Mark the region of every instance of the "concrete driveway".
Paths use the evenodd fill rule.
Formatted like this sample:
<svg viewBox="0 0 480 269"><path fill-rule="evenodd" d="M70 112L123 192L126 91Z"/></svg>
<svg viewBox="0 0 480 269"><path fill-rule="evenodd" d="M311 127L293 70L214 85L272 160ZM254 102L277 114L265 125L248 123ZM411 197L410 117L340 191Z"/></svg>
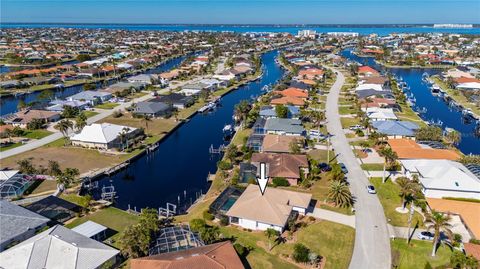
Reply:
<svg viewBox="0 0 480 269"><path fill-rule="evenodd" d="M347 177L350 184L350 188L356 200L355 205L356 214L355 219L356 234L353 255L349 268L353 269L366 268L371 269L375 268L384 269L391 268L391 257L389 233L386 220L383 209L376 195L367 194L366 187L369 182L354 155L343 130L341 124L338 109L338 101L341 88L345 81L343 74L335 69L331 70L337 73L337 78L327 97L326 109L327 127L328 131L332 135L331 142L336 154L339 162L343 162L349 171Z"/></svg>

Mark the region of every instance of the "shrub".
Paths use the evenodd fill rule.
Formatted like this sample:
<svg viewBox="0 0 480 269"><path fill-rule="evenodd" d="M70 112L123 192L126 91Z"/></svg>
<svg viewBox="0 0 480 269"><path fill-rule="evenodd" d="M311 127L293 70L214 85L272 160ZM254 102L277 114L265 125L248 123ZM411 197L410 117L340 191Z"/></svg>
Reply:
<svg viewBox="0 0 480 269"><path fill-rule="evenodd" d="M473 239L473 238L469 240L470 243L480 245L480 240L478 239Z"/></svg>
<svg viewBox="0 0 480 269"><path fill-rule="evenodd" d="M201 219L192 219L189 223L191 231L198 232L206 226L206 224L205 220Z"/></svg>
<svg viewBox="0 0 480 269"><path fill-rule="evenodd" d="M274 179L273 177L272 183L275 187L280 186L288 186L290 185L287 179L283 177L275 177Z"/></svg>
<svg viewBox="0 0 480 269"><path fill-rule="evenodd" d="M206 220L212 221L214 218L214 216L207 210L206 209L203 213L203 218Z"/></svg>
<svg viewBox="0 0 480 269"><path fill-rule="evenodd" d="M123 115L121 111L119 110L115 110L112 115L114 118L118 118L122 116Z"/></svg>
<svg viewBox="0 0 480 269"><path fill-rule="evenodd" d="M227 226L229 224L229 220L227 216L222 215L220 218L220 225L223 226Z"/></svg>
<svg viewBox="0 0 480 269"><path fill-rule="evenodd" d="M222 160L218 162L217 163L217 167L221 170L228 170L232 168L234 166L231 164L232 163Z"/></svg>
<svg viewBox="0 0 480 269"><path fill-rule="evenodd" d="M309 256L310 250L305 246L302 244L298 243L294 245L294 249L293 258L296 262L300 262L305 263L309 261Z"/></svg>
<svg viewBox="0 0 480 269"><path fill-rule="evenodd" d="M246 247L238 243L234 243L236 244L233 244L233 246L239 256L244 257L247 255L248 255L249 249Z"/></svg>

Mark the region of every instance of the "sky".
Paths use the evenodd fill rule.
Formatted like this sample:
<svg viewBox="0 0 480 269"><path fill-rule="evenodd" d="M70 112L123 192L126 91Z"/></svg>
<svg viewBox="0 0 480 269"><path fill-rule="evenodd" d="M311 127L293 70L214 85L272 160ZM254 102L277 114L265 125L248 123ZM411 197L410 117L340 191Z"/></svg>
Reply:
<svg viewBox="0 0 480 269"><path fill-rule="evenodd" d="M98 23L150 23L187 24L374 24L429 23L480 23L480 0L423 0L419 1L403 0L133 0L0 0L0 22L35 22Z"/></svg>

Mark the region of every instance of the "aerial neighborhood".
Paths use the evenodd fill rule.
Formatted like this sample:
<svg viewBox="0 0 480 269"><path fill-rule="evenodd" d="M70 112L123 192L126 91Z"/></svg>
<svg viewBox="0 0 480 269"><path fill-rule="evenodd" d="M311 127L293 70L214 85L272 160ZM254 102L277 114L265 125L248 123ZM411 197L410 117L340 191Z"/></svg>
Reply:
<svg viewBox="0 0 480 269"><path fill-rule="evenodd" d="M306 29L294 32L176 31L110 28L11 28L0 28L0 100L0 268L166 268L478 268L480 259L480 36L448 33L390 33L382 35L351 32L318 32ZM368 252L378 261L375 267L357 255Z"/></svg>

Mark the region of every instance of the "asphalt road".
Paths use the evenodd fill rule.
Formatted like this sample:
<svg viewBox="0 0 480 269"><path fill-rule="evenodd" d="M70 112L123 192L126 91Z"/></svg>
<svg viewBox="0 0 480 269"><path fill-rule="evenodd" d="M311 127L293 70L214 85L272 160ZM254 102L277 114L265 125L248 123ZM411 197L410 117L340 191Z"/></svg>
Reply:
<svg viewBox="0 0 480 269"><path fill-rule="evenodd" d="M337 78L327 97L326 110L327 128L331 136L331 144L335 150L338 162L343 162L349 171L347 175L351 191L355 198L355 220L356 234L353 254L349 268L352 269L374 269L372 268L386 269L391 268L391 258L389 234L386 220L383 209L376 195L368 194L366 187L369 182L354 155L343 130L341 124L338 109L338 101L340 92L345 80L342 73L334 69L331 69L337 73Z"/></svg>

